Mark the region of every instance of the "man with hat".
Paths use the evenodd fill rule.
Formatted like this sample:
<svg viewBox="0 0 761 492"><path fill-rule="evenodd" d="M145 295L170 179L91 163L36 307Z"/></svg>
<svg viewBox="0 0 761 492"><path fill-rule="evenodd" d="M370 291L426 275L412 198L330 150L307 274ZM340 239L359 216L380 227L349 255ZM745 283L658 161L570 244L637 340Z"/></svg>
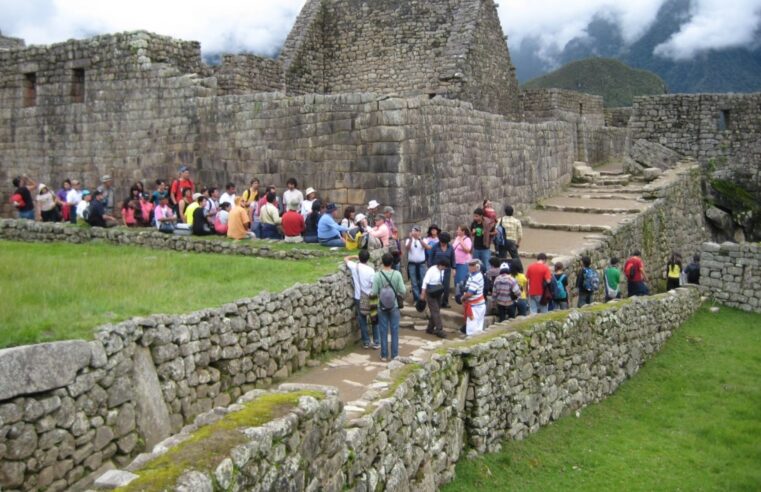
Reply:
<svg viewBox="0 0 761 492"><path fill-rule="evenodd" d="M374 200L370 200L368 204L367 215L369 216L373 216L377 214L378 212L378 208L380 207L380 203L378 201Z"/></svg>
<svg viewBox="0 0 761 492"><path fill-rule="evenodd" d="M85 214L90 205L92 198L92 193L88 190L83 190L81 194L81 199L78 203L76 207L76 211L75 215L78 223L79 221L86 222L86 215L89 215L89 213Z"/></svg>
<svg viewBox="0 0 761 492"><path fill-rule="evenodd" d="M486 304L484 294L484 278L481 272L482 268L481 260L474 258L468 262L469 276L466 282L462 298L466 323L465 330L466 335L470 336L478 334L483 331L486 311Z"/></svg>
<svg viewBox="0 0 761 492"><path fill-rule="evenodd" d="M301 235L305 229L305 219L298 211L300 207L300 204L297 199L292 199L287 202L287 210L282 217L282 227L285 242L290 243L299 243L303 242L303 238Z"/></svg>
<svg viewBox="0 0 761 492"><path fill-rule="evenodd" d="M318 239L320 244L327 247L345 247L345 242L342 238L342 234L346 232L348 228L340 225L337 221L339 214L339 210L335 203L329 203L326 208L326 212L320 218L318 225Z"/></svg>
<svg viewBox="0 0 761 492"><path fill-rule="evenodd" d="M405 249L407 256L407 273L410 280L414 301L416 302L420 299L420 295L426 263L426 252L430 247L421 239L421 227L418 225L413 225L409 236L405 241Z"/></svg>
<svg viewBox="0 0 761 492"><path fill-rule="evenodd" d="M67 193L65 198L66 202L69 206L69 219L71 224L76 224L77 220L77 215L76 211L78 205L82 200L81 182L75 179L71 181L71 189Z"/></svg>
<svg viewBox="0 0 761 492"><path fill-rule="evenodd" d="M194 183L190 178L190 171L187 165L181 165L178 171L178 178L173 181L170 188L170 202L177 213L179 210L179 203L182 199L182 190L186 188L190 189L193 194L195 193L195 187Z"/></svg>
<svg viewBox="0 0 761 492"><path fill-rule="evenodd" d="M305 199L301 203L300 211L301 215L305 218L312 212L312 205L317 197L317 194L314 188L310 187L305 190Z"/></svg>
<svg viewBox="0 0 761 492"><path fill-rule="evenodd" d="M441 338L446 338L440 313L440 305L441 297L444 291L445 272L450 267L449 260L445 258L440 258L436 264L428 269L422 281L422 290L420 294L420 300L426 301L429 309L430 315L426 332L430 334L434 334Z"/></svg>
<svg viewBox="0 0 761 492"><path fill-rule="evenodd" d="M114 203L113 180L110 175L107 174L101 177L101 185L97 186L97 191L101 192L100 200L104 207L105 213L112 216L114 212Z"/></svg>
<svg viewBox="0 0 761 492"><path fill-rule="evenodd" d="M114 217L107 213L104 204L103 190L97 189L94 194L88 210L87 223L94 227L113 227L117 225L117 221Z"/></svg>

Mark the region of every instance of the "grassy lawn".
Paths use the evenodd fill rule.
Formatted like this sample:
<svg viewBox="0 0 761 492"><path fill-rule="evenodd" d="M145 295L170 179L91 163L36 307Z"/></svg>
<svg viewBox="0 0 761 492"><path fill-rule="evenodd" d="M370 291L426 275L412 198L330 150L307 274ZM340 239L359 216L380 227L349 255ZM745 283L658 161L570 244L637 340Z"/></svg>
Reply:
<svg viewBox="0 0 761 492"><path fill-rule="evenodd" d="M505 442L504 451L457 464L457 480L442 489L446 491L506 490L558 491L563 490L761 490L761 316L722 307L718 315L703 309L673 336L665 348L615 394L603 402L583 409L580 418L566 417L521 442Z"/></svg>
<svg viewBox="0 0 761 492"><path fill-rule="evenodd" d="M233 256L162 251L139 247L98 244L75 245L62 243L43 244L0 241L0 347L64 339L92 338L93 328L104 323L157 313L182 313L217 306L267 290L273 292L283 290L297 282L308 283L335 271L339 263L337 257L295 261Z"/></svg>

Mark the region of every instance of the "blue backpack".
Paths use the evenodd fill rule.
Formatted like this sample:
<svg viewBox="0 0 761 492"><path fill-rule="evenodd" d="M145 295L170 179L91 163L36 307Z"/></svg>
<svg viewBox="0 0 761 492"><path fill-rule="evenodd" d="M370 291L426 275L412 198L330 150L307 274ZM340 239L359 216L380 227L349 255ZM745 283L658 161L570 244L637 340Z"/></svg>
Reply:
<svg viewBox="0 0 761 492"><path fill-rule="evenodd" d="M559 277L553 275L554 282L553 283L553 299L558 300L562 300L567 299L567 294L563 281L567 278L566 274L563 274Z"/></svg>
<svg viewBox="0 0 761 492"><path fill-rule="evenodd" d="M591 292L595 292L599 290L600 286L600 279L597 271L589 267L585 267L583 271L584 275L583 286L585 290Z"/></svg>
<svg viewBox="0 0 761 492"><path fill-rule="evenodd" d="M499 248L506 246L507 243L505 230L500 221L500 223L496 226L496 233L494 239L495 245Z"/></svg>

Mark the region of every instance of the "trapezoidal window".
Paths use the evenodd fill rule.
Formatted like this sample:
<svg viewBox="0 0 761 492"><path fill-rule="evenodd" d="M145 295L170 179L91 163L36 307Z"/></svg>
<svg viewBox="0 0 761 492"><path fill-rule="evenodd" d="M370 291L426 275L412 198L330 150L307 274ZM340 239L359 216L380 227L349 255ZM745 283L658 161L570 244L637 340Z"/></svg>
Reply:
<svg viewBox="0 0 761 492"><path fill-rule="evenodd" d="M579 103L579 115L582 116L583 116L584 112L583 111L583 103Z"/></svg>
<svg viewBox="0 0 761 492"><path fill-rule="evenodd" d="M23 80L23 93L22 97L23 101L23 107L32 107L36 106L37 94L37 84L36 73L25 73Z"/></svg>
<svg viewBox="0 0 761 492"><path fill-rule="evenodd" d="M719 131L725 131L730 129L731 123L731 114L730 110L720 110L719 117L717 123L717 127Z"/></svg>
<svg viewBox="0 0 761 492"><path fill-rule="evenodd" d="M71 99L72 103L83 103L85 98L85 70L80 68L72 69L71 92Z"/></svg>

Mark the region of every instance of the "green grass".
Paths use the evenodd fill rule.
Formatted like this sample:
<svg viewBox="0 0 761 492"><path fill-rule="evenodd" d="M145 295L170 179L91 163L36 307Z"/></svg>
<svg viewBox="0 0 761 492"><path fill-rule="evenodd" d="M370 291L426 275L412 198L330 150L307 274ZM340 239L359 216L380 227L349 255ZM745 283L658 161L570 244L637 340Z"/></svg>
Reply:
<svg viewBox="0 0 761 492"><path fill-rule="evenodd" d="M138 474L138 478L126 486L116 489L120 492L159 492L170 489L184 472L192 469L207 473L213 471L227 456L232 449L247 442L247 437L239 430L247 428L260 426L284 415L298 404L299 397L311 396L317 399L324 399L324 393L311 391L264 395L245 405L244 409L227 415L223 419L199 429L189 438L147 464Z"/></svg>
<svg viewBox="0 0 761 492"><path fill-rule="evenodd" d="M520 442L506 442L501 452L458 463L457 480L442 489L449 492L484 490L558 491L567 490L761 490L761 383L761 316L723 307L718 315L704 308L678 331L661 352L632 379L623 384L618 392L603 402L583 409L579 418L570 415Z"/></svg>
<svg viewBox="0 0 761 492"><path fill-rule="evenodd" d="M264 290L275 292L283 290L298 282L308 283L337 270L338 258L322 258L306 260L279 260L250 257L163 251L139 247L96 244L75 245L62 243L47 244L0 241L0 347L65 339L92 338L94 328L101 324L157 313L185 313L216 306L242 298L253 296Z"/></svg>

